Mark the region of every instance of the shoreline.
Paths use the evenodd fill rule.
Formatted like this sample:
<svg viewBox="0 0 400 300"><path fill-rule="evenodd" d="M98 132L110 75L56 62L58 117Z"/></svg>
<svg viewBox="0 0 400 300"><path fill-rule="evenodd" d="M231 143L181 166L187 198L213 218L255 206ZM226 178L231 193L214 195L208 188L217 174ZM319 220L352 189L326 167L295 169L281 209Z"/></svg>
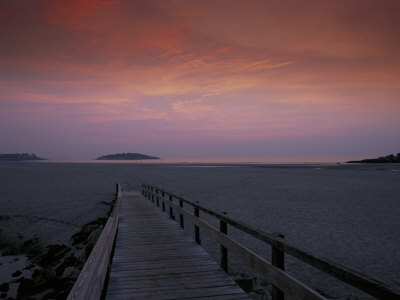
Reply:
<svg viewBox="0 0 400 300"><path fill-rule="evenodd" d="M44 298L65 299L79 275L90 253L102 231L105 224L106 223L114 205L116 198L115 198L107 204L110 208L106 215L98 218L85 224L69 238L57 244L50 244L45 247L39 237L35 234L33 239L24 239L21 234L15 238L0 243L2 250L0 253L0 266L2 271L0 274L0 298L5 299L21 299Z"/></svg>

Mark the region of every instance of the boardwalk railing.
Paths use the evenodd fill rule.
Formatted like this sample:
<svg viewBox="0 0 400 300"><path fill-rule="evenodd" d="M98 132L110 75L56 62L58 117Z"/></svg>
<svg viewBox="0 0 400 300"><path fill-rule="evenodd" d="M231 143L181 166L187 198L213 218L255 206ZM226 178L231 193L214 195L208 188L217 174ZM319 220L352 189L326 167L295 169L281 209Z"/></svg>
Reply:
<svg viewBox="0 0 400 300"><path fill-rule="evenodd" d="M114 207L102 232L97 241L78 278L70 292L67 299L70 300L77 299L81 300L92 299L100 299L102 295L105 282L109 270L111 259L111 255L117 232L119 220L120 205L121 189L119 184L117 184L117 193Z"/></svg>
<svg viewBox="0 0 400 300"><path fill-rule="evenodd" d="M352 269L319 257L300 249L286 241L280 236L269 234L226 215L201 205L197 202L190 201L178 195L173 194L153 185L142 184L142 194L157 204L162 206L164 212L168 205L170 217L175 219L173 208L178 213L180 226L184 228L184 218L191 221L194 225L196 243L200 244L200 228L209 234L220 244L221 252L221 266L226 272L228 268L228 250L235 254L273 285L272 293L273 299L284 299L285 294L294 299L325 299L325 298L284 271L284 253L288 254L374 297L387 300L400 299L400 293L391 287L384 283ZM227 224L271 245L272 249L272 257L270 262L234 240L227 235ZM220 225L219 230L200 218L200 211L219 219ZM184 202L192 207L193 213L183 207Z"/></svg>

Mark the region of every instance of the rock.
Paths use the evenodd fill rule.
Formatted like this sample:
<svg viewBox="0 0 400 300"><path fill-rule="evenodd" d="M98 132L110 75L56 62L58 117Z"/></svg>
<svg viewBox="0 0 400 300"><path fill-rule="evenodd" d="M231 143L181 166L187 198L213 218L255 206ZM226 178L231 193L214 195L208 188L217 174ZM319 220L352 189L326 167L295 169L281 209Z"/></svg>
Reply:
<svg viewBox="0 0 400 300"><path fill-rule="evenodd" d="M0 285L0 292L8 292L9 288L9 284L8 283L4 283Z"/></svg>
<svg viewBox="0 0 400 300"><path fill-rule="evenodd" d="M92 250L93 250L94 245L87 245L85 249L85 253L86 257L85 262L86 260L87 259L88 259L90 255Z"/></svg>
<svg viewBox="0 0 400 300"><path fill-rule="evenodd" d="M30 264L23 269L24 270L29 270L33 269L36 265L32 263L33 264Z"/></svg>
<svg viewBox="0 0 400 300"><path fill-rule="evenodd" d="M28 279L23 277L19 280L20 284L18 288L17 297L18 298L29 296L31 295L34 286L34 282L32 279Z"/></svg>
<svg viewBox="0 0 400 300"><path fill-rule="evenodd" d="M89 236L92 231L96 230L99 226L103 226L107 221L107 218L99 218L96 220L88 223L84 225L80 231L76 233L72 236L73 243L71 244L75 245L79 243L86 243Z"/></svg>
<svg viewBox="0 0 400 300"><path fill-rule="evenodd" d="M86 253L85 249L80 249L79 253L78 253L77 257L79 264L83 266L85 264L86 260Z"/></svg>
<svg viewBox="0 0 400 300"><path fill-rule="evenodd" d="M65 269L69 267L75 267L79 265L79 263L76 257L72 255L64 259L63 263L58 266L55 271L56 275L62 277L62 273L63 274Z"/></svg>
<svg viewBox="0 0 400 300"><path fill-rule="evenodd" d="M17 272L12 273L12 277L17 277L21 275L23 273L19 270L15 271Z"/></svg>
<svg viewBox="0 0 400 300"><path fill-rule="evenodd" d="M33 239L31 239L24 241L23 246L23 247L27 247L31 245L34 241Z"/></svg>
<svg viewBox="0 0 400 300"><path fill-rule="evenodd" d="M77 268L73 267L66 267L64 271L61 276L61 278L68 278L75 279L79 277L80 272Z"/></svg>
<svg viewBox="0 0 400 300"><path fill-rule="evenodd" d="M87 243L91 245L95 245L96 242L99 236L100 236L103 229L102 226L94 230L90 233L87 239Z"/></svg>
<svg viewBox="0 0 400 300"><path fill-rule="evenodd" d="M63 255L71 249L66 246L67 245L61 244L63 245L50 245L47 247L48 249L47 253L45 255L41 256L39 260L39 264L45 267L50 265L60 259Z"/></svg>
<svg viewBox="0 0 400 300"><path fill-rule="evenodd" d="M40 269L35 269L32 274L32 278L35 279L37 279L41 277L43 272L44 271L38 270Z"/></svg>

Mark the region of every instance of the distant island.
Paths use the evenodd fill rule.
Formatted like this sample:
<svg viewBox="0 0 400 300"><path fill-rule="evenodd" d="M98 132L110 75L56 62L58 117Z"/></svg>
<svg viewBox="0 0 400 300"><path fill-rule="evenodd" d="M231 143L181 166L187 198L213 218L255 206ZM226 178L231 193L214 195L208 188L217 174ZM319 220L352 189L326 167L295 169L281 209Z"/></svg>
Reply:
<svg viewBox="0 0 400 300"><path fill-rule="evenodd" d="M349 161L346 163L400 163L400 153L398 153L395 155L391 154L383 157L374 158L370 159L365 159L357 161Z"/></svg>
<svg viewBox="0 0 400 300"><path fill-rule="evenodd" d="M11 154L0 154L0 161L32 161L47 160L47 159L39 157L34 153L28 154L30 153L15 153Z"/></svg>
<svg viewBox="0 0 400 300"><path fill-rule="evenodd" d="M158 157L148 156L148 155L136 153L119 153L117 154L112 154L99 157L95 160L144 160L157 159L161 159Z"/></svg>

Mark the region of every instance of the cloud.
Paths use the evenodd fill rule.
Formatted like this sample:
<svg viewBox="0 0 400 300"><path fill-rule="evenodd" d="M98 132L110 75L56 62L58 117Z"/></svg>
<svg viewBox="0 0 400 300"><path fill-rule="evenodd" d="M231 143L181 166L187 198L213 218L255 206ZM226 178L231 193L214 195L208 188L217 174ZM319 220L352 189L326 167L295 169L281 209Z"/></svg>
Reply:
<svg viewBox="0 0 400 300"><path fill-rule="evenodd" d="M210 104L204 103L204 101L200 99L193 100L179 101L171 103L171 106L174 112L180 117L191 120L196 120L200 119L209 118L211 113L216 111L216 107Z"/></svg>
<svg viewBox="0 0 400 300"><path fill-rule="evenodd" d="M45 19L51 24L55 24L71 26L75 26L79 23L85 18L95 13L96 11L104 9L109 9L110 6L116 5L122 2L118 0L66 0L54 1L38 0L39 3L45 6L44 15ZM77 27L81 29L81 26Z"/></svg>
<svg viewBox="0 0 400 300"><path fill-rule="evenodd" d="M399 3L391 1L363 1L362 5L356 1L308 1L300 3L292 1L231 0L228 6L224 0L185 1L69 0L56 1L44 0L0 1L0 98L3 132L18 126L27 130L48 127L61 121L63 133L68 131L68 127L103 131L105 139L110 139L122 132L120 139L142 137L141 141L161 139L166 136L177 141L188 143L200 137L204 139L246 141L250 139L289 138L357 132L389 127L400 128L397 113L400 109L399 94L400 46L398 35L400 24L397 14ZM139 133L142 127L146 129L146 134Z"/></svg>

